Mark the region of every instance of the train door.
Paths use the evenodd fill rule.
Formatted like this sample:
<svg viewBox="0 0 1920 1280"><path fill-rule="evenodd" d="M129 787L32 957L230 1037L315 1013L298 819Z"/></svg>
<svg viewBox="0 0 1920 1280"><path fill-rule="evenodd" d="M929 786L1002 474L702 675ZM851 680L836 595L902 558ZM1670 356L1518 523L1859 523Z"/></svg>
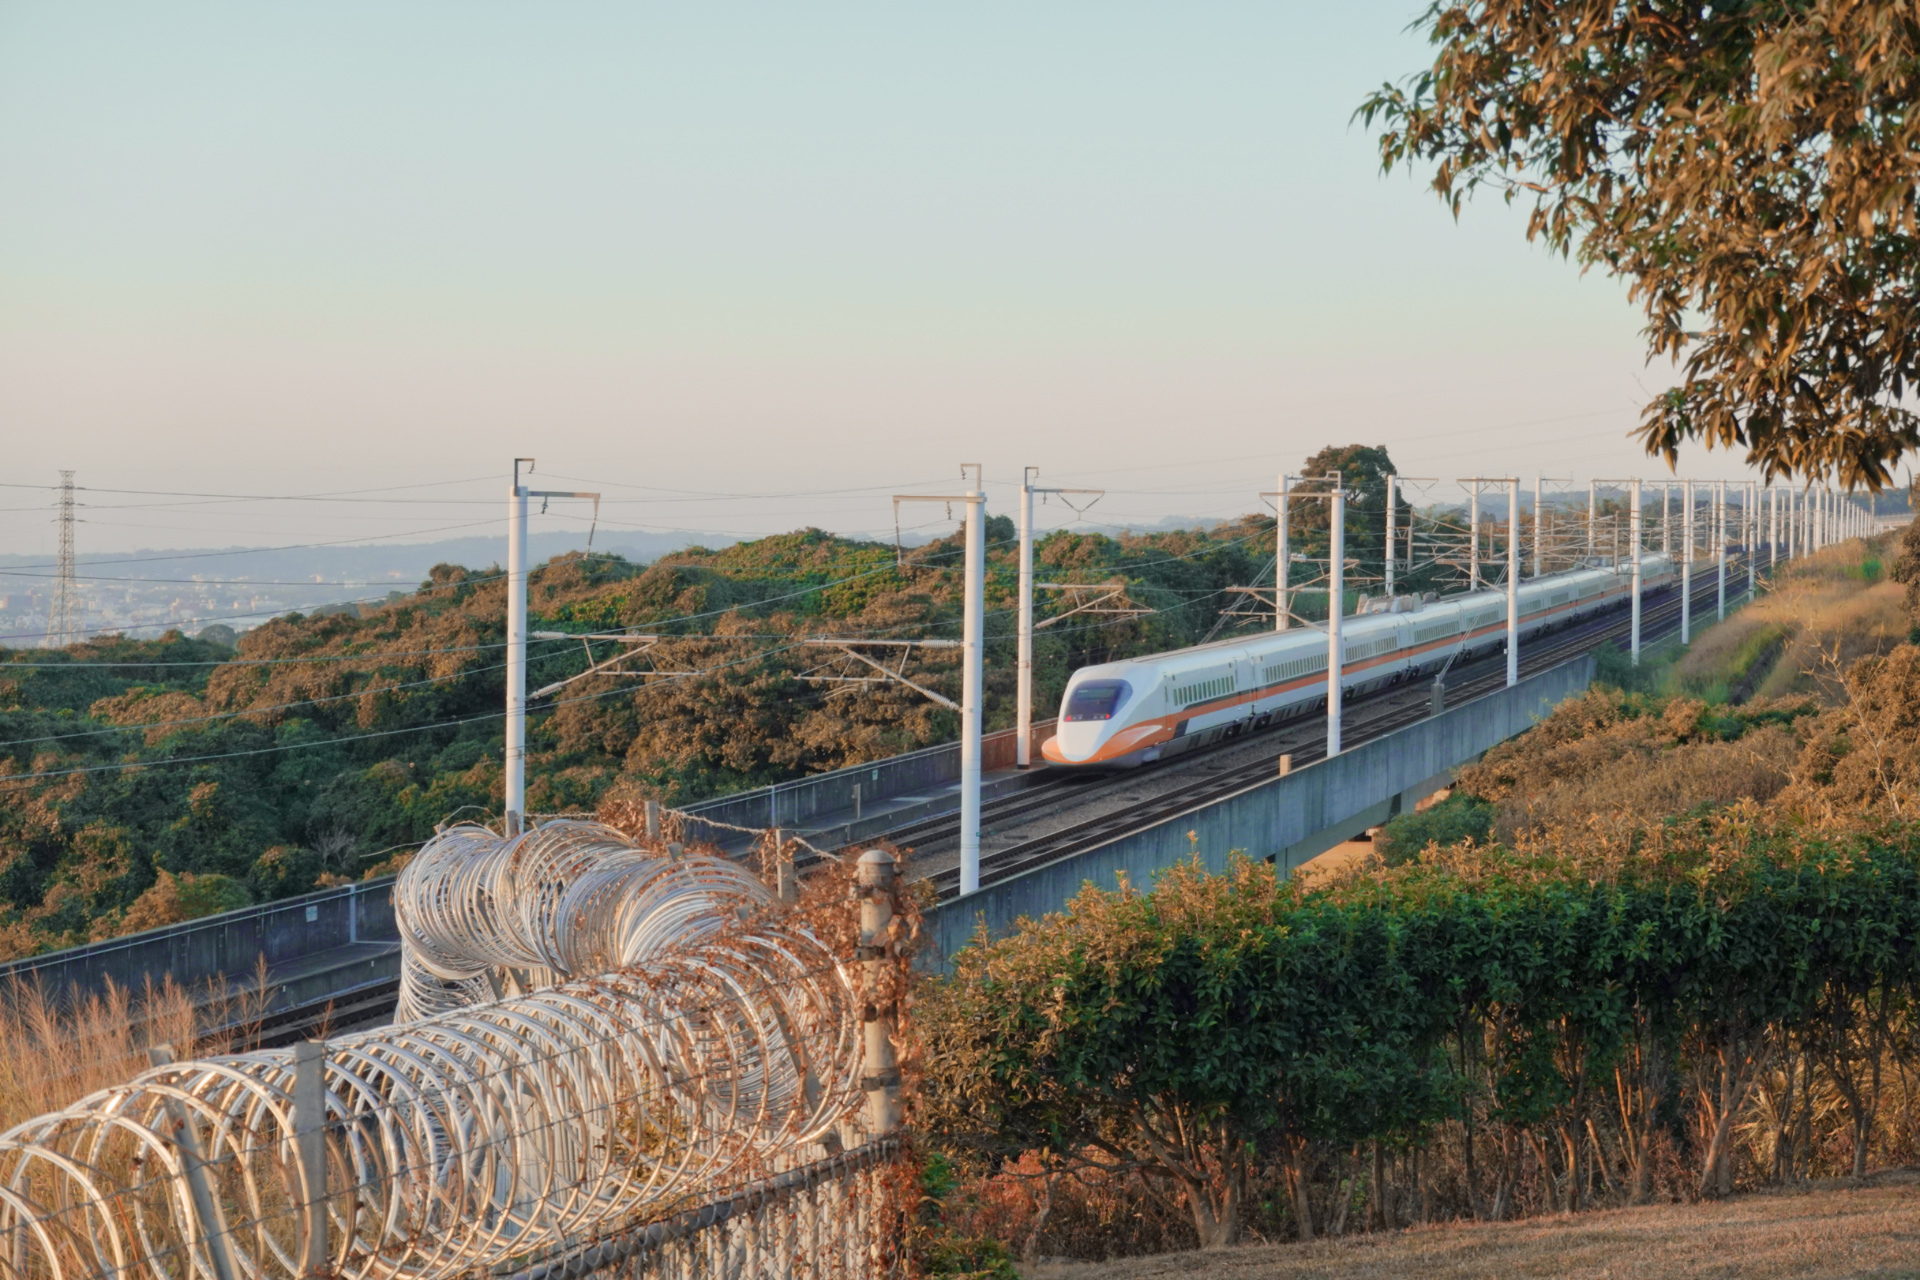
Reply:
<svg viewBox="0 0 1920 1280"><path fill-rule="evenodd" d="M1242 651L1234 655L1232 663L1236 696L1242 699L1237 708L1237 722L1244 727L1254 727L1259 721L1257 693L1260 685L1260 674L1257 660L1249 651Z"/></svg>

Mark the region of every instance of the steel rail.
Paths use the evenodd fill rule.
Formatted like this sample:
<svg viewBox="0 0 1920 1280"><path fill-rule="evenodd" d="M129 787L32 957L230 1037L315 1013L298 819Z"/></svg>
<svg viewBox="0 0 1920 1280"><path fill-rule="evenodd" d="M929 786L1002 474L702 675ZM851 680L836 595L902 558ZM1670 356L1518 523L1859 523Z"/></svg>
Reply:
<svg viewBox="0 0 1920 1280"><path fill-rule="evenodd" d="M1122 814L1074 825L983 857L983 883L1007 878L1009 861L1025 869L1056 856L1068 856L1104 830L1118 835L1161 818L1148 816L1144 806L1174 804L1173 814L1207 801L1201 794L1217 797L1272 775L1272 759L1264 757L1259 763L1196 781L1195 786L1148 801ZM1062 770L1041 771L1021 790L982 804L983 821L1003 822L1058 805L1061 790L1074 789L1075 799L1092 800L1137 782L1128 772L1092 778ZM1425 718L1429 685L1412 680L1372 692L1349 703L1349 724L1355 744ZM1576 623L1522 650L1522 670L1533 672L1625 634L1625 621L1613 611ZM324 1026L330 998L284 1011L260 1029L259 1045L290 1043L302 1031ZM1324 755L1324 735L1313 731L1302 733L1302 717L1293 717L1255 734L1272 738L1270 757L1286 749L1302 766ZM957 815L943 813L891 828L880 834L894 843L919 842L922 848L958 834ZM1477 658L1457 670L1452 690L1462 698L1497 688L1505 681L1499 655ZM1643 635L1656 639L1678 628L1678 591L1670 587L1645 609ZM342 1022L378 1019L394 1008L393 995L369 990L364 997L338 1007ZM1217 753L1247 746L1250 736L1229 739L1166 763L1154 772L1163 775L1208 767L1204 762ZM957 885L957 873L949 871L929 875L943 898ZM1065 853L1047 854L1048 844L1078 832L1083 838ZM1710 582L1695 594L1696 607L1713 598L1714 585ZM523 956L498 962L531 966L537 963ZM802 871L814 859L803 857L795 861Z"/></svg>

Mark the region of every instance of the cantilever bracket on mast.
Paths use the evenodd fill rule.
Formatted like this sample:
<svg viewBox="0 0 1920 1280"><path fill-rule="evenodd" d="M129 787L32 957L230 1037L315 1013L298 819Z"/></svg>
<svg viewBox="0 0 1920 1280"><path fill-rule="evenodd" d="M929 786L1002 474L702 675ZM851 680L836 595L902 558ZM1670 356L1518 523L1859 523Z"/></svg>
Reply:
<svg viewBox="0 0 1920 1280"><path fill-rule="evenodd" d="M542 499L541 514L547 513L548 499L557 498L590 499L593 504L593 512L587 542L587 550L590 554L594 534L597 530L597 522L599 507L602 495L598 492L529 490L523 495L530 498L537 497Z"/></svg>
<svg viewBox="0 0 1920 1280"><path fill-rule="evenodd" d="M1105 582L1085 584L1036 582L1032 585L1038 590L1062 591L1068 593L1067 603L1073 606L1034 625L1034 630L1039 631L1076 614L1085 613L1131 617L1141 616L1154 612L1151 608L1135 604L1127 599L1127 586L1124 578L1115 578ZM1074 599L1079 592L1104 592L1090 599ZM1099 607L1114 601L1122 601L1122 607L1114 608Z"/></svg>
<svg viewBox="0 0 1920 1280"><path fill-rule="evenodd" d="M530 639L555 640L580 639L587 654L589 665L586 670L537 690L529 695L530 699L542 698L574 682L595 674L628 675L644 675L649 673L643 672L612 670L621 663L650 651L662 640L663 636L620 633L573 633L540 631L530 633ZM638 644L640 648L633 648L597 663L593 658L589 643L594 640L618 642L631 645Z"/></svg>
<svg viewBox="0 0 1920 1280"><path fill-rule="evenodd" d="M906 659L914 647L933 648L961 648L961 642L950 640L870 640L826 637L806 640L802 643L808 647L832 648L882 674L878 677L820 676L806 675L799 678L812 682L843 685L856 685L897 682L912 689L933 701L957 712L962 709L958 703L909 679L903 674ZM900 650L900 666L897 671L859 652L858 647L894 648Z"/></svg>
<svg viewBox="0 0 1920 1280"><path fill-rule="evenodd" d="M913 501L940 502L946 504L949 519L953 503L979 504L984 512L985 494L981 493L955 495L927 494L895 494L892 499L896 532L896 565L904 565L904 549L901 543L900 503Z"/></svg>
<svg viewBox="0 0 1920 1280"><path fill-rule="evenodd" d="M1101 489L1045 487L1029 486L1028 493L1043 495L1043 504L1047 495L1060 495L1068 508L1075 511L1078 517L1084 518L1085 512L1098 502L1108 491ZM1073 501L1071 496L1092 495L1089 501L1083 506Z"/></svg>

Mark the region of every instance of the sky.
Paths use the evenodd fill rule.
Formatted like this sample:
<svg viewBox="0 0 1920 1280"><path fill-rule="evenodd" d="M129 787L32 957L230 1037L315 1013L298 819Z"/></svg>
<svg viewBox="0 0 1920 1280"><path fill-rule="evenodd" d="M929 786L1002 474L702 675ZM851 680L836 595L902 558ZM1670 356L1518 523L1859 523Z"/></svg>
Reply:
<svg viewBox="0 0 1920 1280"><path fill-rule="evenodd" d="M7 0L0 7L0 485L0 553L52 549L47 487L68 467L83 488L83 550L450 537L497 528L512 458L536 456L535 483L604 493L600 528L754 535L806 526L890 534L893 492L956 492L961 462L983 464L991 509L1005 513L1024 466L1046 483L1108 490L1084 519L1099 525L1241 513L1324 443L1386 444L1406 475L1661 476L1627 436L1671 369L1648 365L1626 289L1526 242L1523 212L1483 198L1452 219L1418 174L1381 175L1374 138L1351 116L1368 91L1431 60L1409 25L1420 0L915 5L352 3L297 5ZM1708 479L1747 476L1739 457L1693 452L1681 472ZM554 503L535 528L586 530L584 504ZM945 510L918 505L903 520L937 534Z"/></svg>

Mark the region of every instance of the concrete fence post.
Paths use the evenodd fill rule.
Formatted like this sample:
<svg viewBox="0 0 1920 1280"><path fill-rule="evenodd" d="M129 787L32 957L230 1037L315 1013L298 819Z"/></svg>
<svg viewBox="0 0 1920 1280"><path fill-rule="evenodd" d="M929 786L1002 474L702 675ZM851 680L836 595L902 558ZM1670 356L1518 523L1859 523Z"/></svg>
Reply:
<svg viewBox="0 0 1920 1280"><path fill-rule="evenodd" d="M776 899L781 902L790 905L799 902L800 891L794 857L783 841L776 845L775 860Z"/></svg>
<svg viewBox="0 0 1920 1280"><path fill-rule="evenodd" d="M329 1227L327 1201L325 1043L320 1041L301 1041L294 1046L295 1081L293 1095L293 1118L299 1167L303 1184L304 1256L305 1275L312 1278L330 1275Z"/></svg>
<svg viewBox="0 0 1920 1280"><path fill-rule="evenodd" d="M215 1280L243 1280L231 1252L230 1233L222 1207L214 1192L190 1112L176 1097L166 1100L166 1136L177 1148L194 1216L202 1233L199 1243L204 1244ZM170 1045L162 1044L148 1049L149 1062L156 1067L174 1064L175 1056Z"/></svg>
<svg viewBox="0 0 1920 1280"><path fill-rule="evenodd" d="M886 971L894 955L888 929L893 916L893 895L898 867L893 856L884 850L872 849L862 854L857 865L860 903L860 936L855 958L861 963L870 997L888 981ZM900 1076L891 1039L895 1015L890 1003L883 1007L869 1001L862 1010L864 1029L864 1063L862 1085L868 1099L870 1132L874 1138L891 1134L900 1128Z"/></svg>

